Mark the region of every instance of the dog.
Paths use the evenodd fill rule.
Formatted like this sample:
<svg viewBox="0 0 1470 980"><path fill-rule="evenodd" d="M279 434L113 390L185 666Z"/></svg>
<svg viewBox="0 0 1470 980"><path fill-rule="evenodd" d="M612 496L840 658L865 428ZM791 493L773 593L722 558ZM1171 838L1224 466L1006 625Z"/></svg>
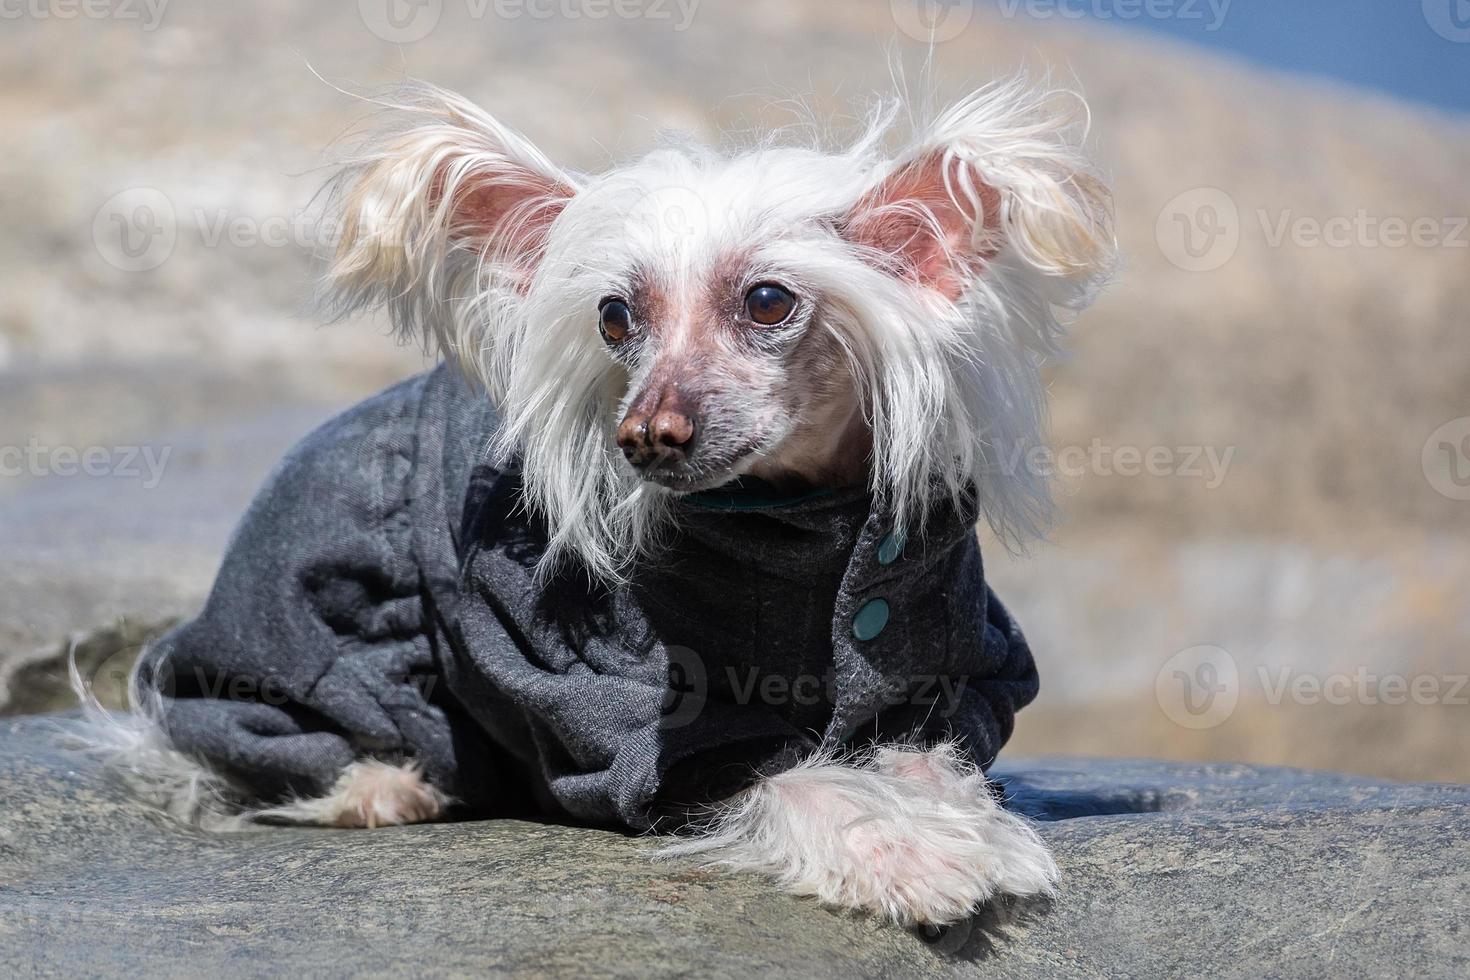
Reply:
<svg viewBox="0 0 1470 980"><path fill-rule="evenodd" d="M310 437L280 465L240 525L204 612L144 652L132 682L133 714L112 717L90 702L98 746L140 792L181 819L218 830L275 821L369 828L474 813L538 813L674 833L663 852L767 875L784 890L909 925L951 924L994 896L1050 893L1058 869L1035 829L1004 807L984 773L1037 684L1022 633L984 583L974 525L981 515L1003 542L1022 544L1050 517L1046 479L1024 466L1045 419L1041 363L1111 274L1115 256L1110 193L1083 154L1081 100L1015 79L985 87L895 139L898 106L876 109L854 142L830 152L778 136L734 155L682 141L598 175L572 173L465 99L423 84L395 93L327 195L337 234L323 293L333 315L385 307L398 329L440 350L445 365L357 407ZM676 677L695 693L671 707Z"/></svg>

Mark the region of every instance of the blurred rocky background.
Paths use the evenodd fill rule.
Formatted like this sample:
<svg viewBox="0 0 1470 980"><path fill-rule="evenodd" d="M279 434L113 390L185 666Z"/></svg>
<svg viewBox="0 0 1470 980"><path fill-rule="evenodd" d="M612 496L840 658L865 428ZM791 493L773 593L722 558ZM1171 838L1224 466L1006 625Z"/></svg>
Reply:
<svg viewBox="0 0 1470 980"><path fill-rule="evenodd" d="M1395 777L1470 781L1470 133L1452 92L1470 92L1470 30L1432 2L1396 4L1397 34L1350 23L1355 4L1315 4L1322 31L1358 39L1364 58L1441 59L1445 99L1413 102L1264 68L1196 45L1261 1L1156 3L1153 25L1068 13L1100 4L907 0L368 0L326 3L101 1L15 5L0 26L0 712L61 706L59 655L77 640L85 671L114 681L148 634L199 605L237 514L280 452L329 414L426 363L374 321L321 325L310 313L313 199L330 143L365 111L349 94L413 75L464 92L570 165L593 171L637 153L668 128L713 139L803 119L798 102L841 134L867 97L890 90L896 62L914 84L923 74L931 31L934 87L945 99L1023 67L1083 91L1092 104L1095 153L1114 181L1124 262L1119 283L1075 329L1071 357L1053 371L1054 429L1064 522L1024 559L988 549L992 579L1028 629L1043 672L1043 696L1021 715L1013 751L1290 763Z"/></svg>

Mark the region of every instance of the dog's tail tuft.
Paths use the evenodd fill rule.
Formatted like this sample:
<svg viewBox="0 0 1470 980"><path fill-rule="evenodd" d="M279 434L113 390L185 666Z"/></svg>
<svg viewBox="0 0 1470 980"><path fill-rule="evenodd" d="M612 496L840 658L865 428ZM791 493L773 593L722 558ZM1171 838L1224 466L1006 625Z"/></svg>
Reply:
<svg viewBox="0 0 1470 980"><path fill-rule="evenodd" d="M143 694L135 673L129 685L129 713L114 713L102 705L78 669L74 646L68 657L68 673L72 689L80 702L83 718L63 728L64 744L99 761L108 774L122 782L132 795L185 824L209 831L243 830L251 824L251 816L242 804L243 796L228 778L173 746L161 722L162 698L156 691Z"/></svg>

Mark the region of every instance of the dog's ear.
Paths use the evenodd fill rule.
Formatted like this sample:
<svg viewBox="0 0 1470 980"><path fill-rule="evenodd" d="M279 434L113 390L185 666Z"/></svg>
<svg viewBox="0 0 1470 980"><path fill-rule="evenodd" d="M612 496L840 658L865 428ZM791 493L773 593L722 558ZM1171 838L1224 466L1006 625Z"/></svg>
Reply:
<svg viewBox="0 0 1470 980"><path fill-rule="evenodd" d="M465 339L452 327L458 305L484 299L487 290L524 294L544 251L551 226L576 191L578 183L524 138L461 98L430 86L419 84L395 96L386 115L386 128L373 132L333 183L329 214L336 240L325 282L330 304L338 312L387 305L400 331L431 329L452 348Z"/></svg>
<svg viewBox="0 0 1470 980"><path fill-rule="evenodd" d="M1111 194L1087 164L1074 140L1078 126L1052 93L1035 93L1019 81L983 89L944 112L896 161L882 169L874 185L860 198L842 226L843 235L892 272L955 301L1004 249L1041 275L1086 281L1098 279L1110 272L1114 255Z"/></svg>
<svg viewBox="0 0 1470 980"><path fill-rule="evenodd" d="M976 179L973 169L936 148L915 159L900 162L861 198L843 228L844 234L892 272L919 285L935 289L949 299L957 299L971 276L998 251L1000 195L992 186ZM955 178L970 181L967 194Z"/></svg>

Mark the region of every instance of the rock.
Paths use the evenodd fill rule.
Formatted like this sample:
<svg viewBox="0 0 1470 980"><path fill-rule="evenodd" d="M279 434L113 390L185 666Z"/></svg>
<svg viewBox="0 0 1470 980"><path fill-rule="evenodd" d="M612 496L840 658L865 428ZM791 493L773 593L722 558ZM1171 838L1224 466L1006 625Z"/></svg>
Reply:
<svg viewBox="0 0 1470 980"><path fill-rule="evenodd" d="M1001 902L939 936L927 937L775 893L758 878L650 860L654 842L610 831L509 821L487 821L356 831L275 827L216 837L171 825L121 794L96 765L57 745L68 715L0 722L0 969L7 975L445 975L513 971L555 976L808 976L1315 975L1337 970L1357 975L1467 975L1470 961L1470 786L1384 783L1351 776L1262 767L1071 759L1011 760L1001 774L1016 806L1040 819L1064 874L1059 897L1049 902Z"/></svg>
<svg viewBox="0 0 1470 980"><path fill-rule="evenodd" d="M57 711L76 706L77 699L71 688L68 664L74 658L77 668L101 703L110 708L125 708L128 682L134 661L145 645L165 632L179 620L170 617L157 621L119 618L113 625L74 635L64 642L0 661L0 717Z"/></svg>

